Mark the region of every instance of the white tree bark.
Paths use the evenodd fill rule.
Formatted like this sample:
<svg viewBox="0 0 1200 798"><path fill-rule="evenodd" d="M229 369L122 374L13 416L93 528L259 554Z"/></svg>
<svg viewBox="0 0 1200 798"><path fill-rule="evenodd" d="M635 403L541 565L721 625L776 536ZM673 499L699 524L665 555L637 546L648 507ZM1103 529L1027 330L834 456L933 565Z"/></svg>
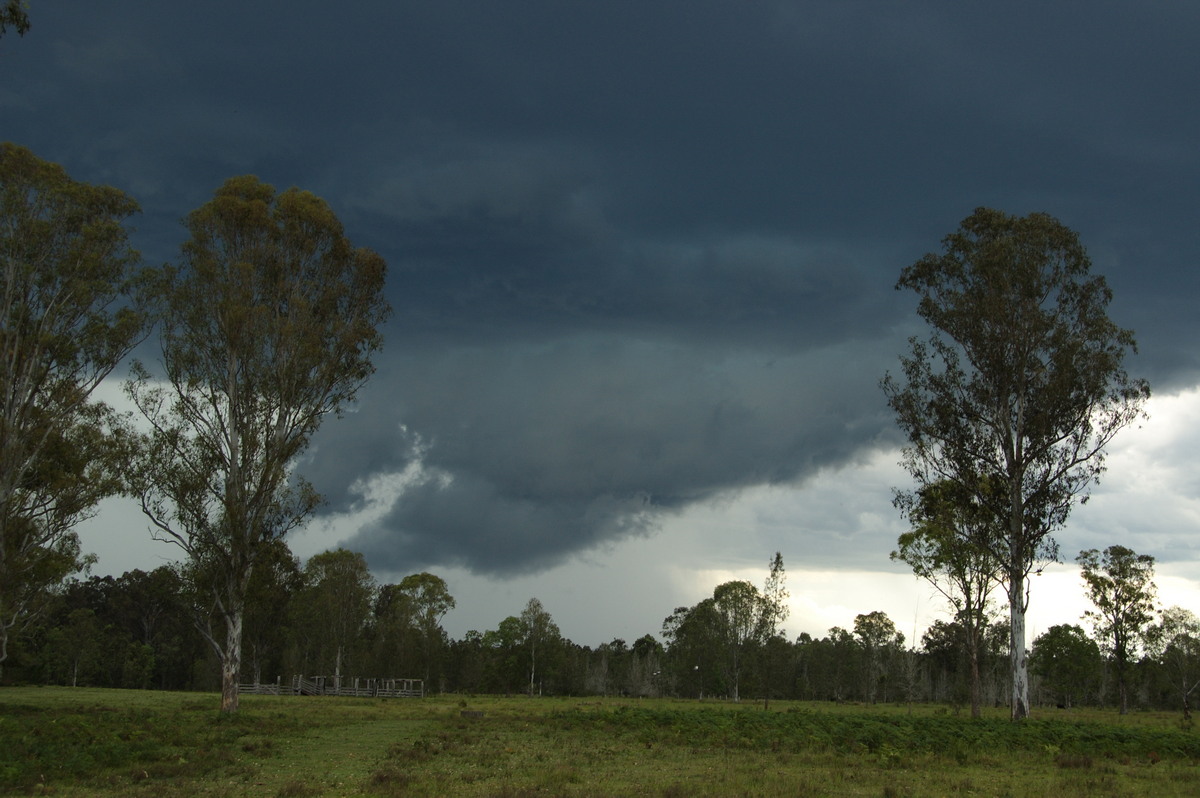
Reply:
<svg viewBox="0 0 1200 798"><path fill-rule="evenodd" d="M1011 716L1013 720L1022 720L1029 716L1029 696L1028 665L1025 640L1026 636L1025 622L1026 610L1026 603L1024 599L1024 575L1016 575L1014 579L1010 596L1010 659L1012 675Z"/></svg>
<svg viewBox="0 0 1200 798"><path fill-rule="evenodd" d="M243 611L241 607L230 608L226 616L226 642L221 655L222 679L221 712L231 713L238 711L239 701L238 687L240 674L242 637Z"/></svg>

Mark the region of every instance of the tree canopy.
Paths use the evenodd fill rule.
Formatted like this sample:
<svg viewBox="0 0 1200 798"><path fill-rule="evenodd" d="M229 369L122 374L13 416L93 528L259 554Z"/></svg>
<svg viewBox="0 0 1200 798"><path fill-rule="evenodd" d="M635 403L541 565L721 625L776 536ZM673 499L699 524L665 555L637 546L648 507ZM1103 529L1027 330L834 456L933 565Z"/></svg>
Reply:
<svg viewBox="0 0 1200 798"><path fill-rule="evenodd" d="M1096 642L1087 636L1083 629L1076 625L1055 625L1035 639L1031 661L1031 670L1042 678L1045 687L1053 693L1058 703L1065 707L1071 707L1079 703L1090 692L1098 692L1102 667L1101 652Z"/></svg>
<svg viewBox="0 0 1200 798"><path fill-rule="evenodd" d="M45 590L84 565L73 526L92 512L98 501L118 488L112 476L114 417L106 406L91 401L92 393L145 335L149 319L139 303L144 276L137 253L129 246L126 220L138 210L135 201L117 189L74 182L60 166L43 161L22 146L0 144L0 266L3 282L0 309L2 368L0 372L0 664L6 655L9 632L37 614Z"/></svg>

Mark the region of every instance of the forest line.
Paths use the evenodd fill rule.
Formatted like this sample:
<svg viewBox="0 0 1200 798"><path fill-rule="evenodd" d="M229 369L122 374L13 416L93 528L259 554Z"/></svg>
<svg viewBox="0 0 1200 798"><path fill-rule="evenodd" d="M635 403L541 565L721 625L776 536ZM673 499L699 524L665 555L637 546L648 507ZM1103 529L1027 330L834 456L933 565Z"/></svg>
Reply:
<svg viewBox="0 0 1200 798"><path fill-rule="evenodd" d="M938 619L918 640L908 641L884 611L859 614L851 628L832 627L822 635L770 633L760 624L764 591L747 582L727 582L696 606L675 608L656 629L631 642L620 639L592 644L580 644L562 636L549 609L534 598L489 630L471 630L455 640L444 631L440 619L457 604L443 579L429 573L413 574L394 584L376 584L361 554L339 549L316 555L303 565L283 546L277 546L268 566L256 574L245 624L245 683L288 683L295 674L353 678L418 678L428 692L673 697L752 701L782 699L851 702L940 702L967 708L971 699L971 676L963 623ZM149 689L216 690L221 687L215 653L194 627L198 595L178 565L165 565L153 570L69 580L43 621L23 635L11 656L8 677L16 682ZM1119 701L1118 667L1111 645L1077 624L1053 626L1032 641L1031 668L1036 706L1115 706ZM1187 609L1169 608L1139 631L1126 678L1130 704L1135 709L1184 710L1200 674L1200 623ZM986 628L980 663L982 698L987 707L1008 704L1007 625L994 615ZM1153 590L1152 573L1141 589Z"/></svg>

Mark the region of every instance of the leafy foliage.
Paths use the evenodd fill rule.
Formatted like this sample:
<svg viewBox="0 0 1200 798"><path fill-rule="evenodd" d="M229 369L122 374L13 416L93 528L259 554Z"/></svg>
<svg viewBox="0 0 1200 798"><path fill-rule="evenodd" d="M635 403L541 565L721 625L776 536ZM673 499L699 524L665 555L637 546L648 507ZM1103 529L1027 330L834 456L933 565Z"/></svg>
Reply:
<svg viewBox="0 0 1200 798"><path fill-rule="evenodd" d="M669 660L676 684L692 684L697 695L703 696L706 691L725 694L735 701L739 700L743 673L747 666L758 665L764 678L763 695L769 700L770 674L778 659L777 646L767 646L779 633L779 624L787 617L785 577L782 555L777 552L768 565L769 571L762 593L750 582L736 580L717 585L712 596L691 608L680 607L663 622L663 635L669 647Z"/></svg>
<svg viewBox="0 0 1200 798"><path fill-rule="evenodd" d="M1090 696L1098 697L1103 662L1098 645L1078 625L1055 625L1035 639L1031 659L1032 672L1042 678L1044 687L1053 695L1055 702L1067 708L1079 703Z"/></svg>
<svg viewBox="0 0 1200 798"><path fill-rule="evenodd" d="M293 618L297 636L304 640L303 661L307 666L301 672L334 674L337 678L347 673L346 667L361 665L352 661L360 648L376 586L362 554L338 548L315 555L304 565L303 584L293 604Z"/></svg>
<svg viewBox="0 0 1200 798"><path fill-rule="evenodd" d="M1152 581L1154 558L1148 555L1138 555L1126 547L1117 545L1108 547L1102 554L1094 549L1082 551L1077 558L1089 597L1096 609L1085 612L1104 648L1113 655L1117 673L1121 713L1128 710L1128 684L1130 660L1154 616L1155 587Z"/></svg>
<svg viewBox="0 0 1200 798"><path fill-rule="evenodd" d="M1191 726L1191 696L1200 685L1200 621L1195 614L1181 607L1174 606L1165 609L1161 614L1160 622L1148 631L1145 637L1146 648L1162 666L1160 680L1170 686L1168 692L1178 701L1183 713L1184 724Z"/></svg>
<svg viewBox="0 0 1200 798"><path fill-rule="evenodd" d="M4 0L4 4L0 8L0 35L6 32L10 25L21 37L30 29L31 25L28 15L27 2L23 0Z"/></svg>
<svg viewBox="0 0 1200 798"><path fill-rule="evenodd" d="M148 316L141 309L139 288L147 277L129 244L125 220L138 210L133 200L118 190L75 182L61 167L41 160L24 147L0 143L0 353L0 614L0 664L6 659L9 637L42 611L49 589L86 565L72 527L91 514L100 499L118 490L112 468L122 449L115 444L120 426L108 407L90 400L92 393L147 332Z"/></svg>
<svg viewBox="0 0 1200 798"><path fill-rule="evenodd" d="M1002 579L1003 561L996 558L989 541L995 534L994 522L969 492L948 479L919 488L915 496L907 494L897 497L897 503L913 525L913 529L899 536L897 549L890 557L908 564L916 575L935 587L954 609L956 619L962 624L970 667L971 705L973 717L981 715L981 677L979 666L984 630L988 622L990 597L993 589Z"/></svg>

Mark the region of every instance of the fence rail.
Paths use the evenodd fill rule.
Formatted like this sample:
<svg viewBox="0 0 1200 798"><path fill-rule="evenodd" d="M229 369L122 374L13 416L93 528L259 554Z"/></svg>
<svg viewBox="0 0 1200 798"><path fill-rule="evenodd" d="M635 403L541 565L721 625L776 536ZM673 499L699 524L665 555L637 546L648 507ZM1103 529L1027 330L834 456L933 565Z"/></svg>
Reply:
<svg viewBox="0 0 1200 798"><path fill-rule="evenodd" d="M320 676L307 677L294 675L290 685L282 685L279 679L273 684L252 683L239 685L239 694L282 695L321 695L363 697L424 697L423 679L357 679L349 680Z"/></svg>
<svg viewBox="0 0 1200 798"><path fill-rule="evenodd" d="M239 694L281 695L281 689L279 684L261 684L256 683L252 684L239 684L238 689Z"/></svg>

